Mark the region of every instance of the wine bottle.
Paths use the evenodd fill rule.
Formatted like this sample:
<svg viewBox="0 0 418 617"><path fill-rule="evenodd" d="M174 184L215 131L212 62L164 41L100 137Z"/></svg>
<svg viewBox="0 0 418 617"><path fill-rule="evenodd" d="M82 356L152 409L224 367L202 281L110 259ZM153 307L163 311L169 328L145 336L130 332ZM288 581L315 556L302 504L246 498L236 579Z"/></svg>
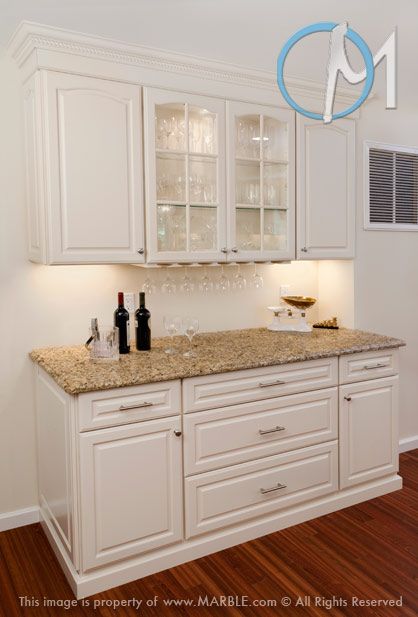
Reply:
<svg viewBox="0 0 418 617"><path fill-rule="evenodd" d="M151 332L149 324L149 321L151 314L149 310L145 308L145 293L140 291L139 298L139 307L135 314L136 347L140 351L150 350L151 346Z"/></svg>
<svg viewBox="0 0 418 617"><path fill-rule="evenodd" d="M130 339L130 329L129 312L125 309L124 304L124 297L123 292L118 292L118 307L114 313L114 324L119 330L119 354L126 354L130 352L129 337Z"/></svg>

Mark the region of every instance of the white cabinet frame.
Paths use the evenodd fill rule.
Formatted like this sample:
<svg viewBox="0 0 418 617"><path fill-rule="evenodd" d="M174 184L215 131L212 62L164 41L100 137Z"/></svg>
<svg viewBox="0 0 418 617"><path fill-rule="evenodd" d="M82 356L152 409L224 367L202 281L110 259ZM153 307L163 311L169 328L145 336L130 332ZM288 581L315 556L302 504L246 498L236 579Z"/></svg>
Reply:
<svg viewBox="0 0 418 617"><path fill-rule="evenodd" d="M144 88L144 134L146 209L147 251L147 263L172 263L221 262L226 260L226 205L225 182L225 100L173 91ZM162 251L158 250L157 197L156 146L155 123L155 108L158 104L185 104L186 142L186 149L175 153L186 156L186 221L187 249L183 251ZM217 157L217 206L212 206L217 208L217 250L197 251L190 250L190 239L189 218L190 202L188 191L189 166L187 162L190 156L203 157L201 153L190 152L188 140L188 112L189 106L193 106L208 110L217 115Z"/></svg>
<svg viewBox="0 0 418 617"><path fill-rule="evenodd" d="M292 110L233 101L227 101L227 156L228 218L228 261L238 262L259 261L287 261L295 258L295 112ZM287 248L283 250L263 250L263 221L264 209L261 205L260 233L261 237L261 250L251 251L237 251L236 232L236 174L235 165L236 161L235 134L235 118L242 115L260 115L262 124L264 117L270 117L287 124L288 130L288 157L287 166L288 170L287 187L288 191L287 216ZM260 180L261 184L260 188L261 196L263 191L262 180ZM281 208L271 208L279 210Z"/></svg>

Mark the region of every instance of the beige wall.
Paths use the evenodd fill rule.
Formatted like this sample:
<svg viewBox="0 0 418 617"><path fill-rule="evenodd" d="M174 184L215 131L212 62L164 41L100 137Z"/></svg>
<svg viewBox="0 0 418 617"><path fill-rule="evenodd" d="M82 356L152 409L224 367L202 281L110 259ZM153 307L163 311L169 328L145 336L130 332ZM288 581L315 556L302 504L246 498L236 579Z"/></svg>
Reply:
<svg viewBox="0 0 418 617"><path fill-rule="evenodd" d="M2 330L2 349L0 364L0 513L11 511L37 503L34 418L31 363L27 353L35 347L53 345L77 344L86 341L91 316L97 316L102 323L111 322L118 289L138 292L145 276L143 269L131 266L72 266L48 267L27 262L25 228L23 158L20 87L19 76L14 64L3 57L0 61L0 80L2 84L2 96L0 100L0 184L1 188L0 263L0 306ZM202 330L238 328L266 325L271 317L265 307L277 302L279 284L291 284L293 293L317 295L317 262L259 266L259 270L265 280L264 288L258 291L252 290L208 297L196 293L186 298L180 294L168 297L158 294L149 298L152 320L153 334L163 334L162 317L166 311L199 316ZM160 282L166 271L152 269L151 276ZM191 268L190 274L194 279L202 276L202 268ZM249 278L253 273L253 267L243 265L242 273ZM179 281L184 272L169 269ZM227 267L226 271L231 277L237 268ZM207 269L219 276L220 267ZM316 308L311 315L316 318Z"/></svg>
<svg viewBox="0 0 418 617"><path fill-rule="evenodd" d="M418 147L418 115L416 106L407 105L405 97L400 97L397 110L386 111L384 99L378 98L369 102L362 110L357 132L358 179L357 214L357 257L354 263L355 271L355 319L357 327L389 334L404 339L407 343L407 347L401 351L401 367L400 376L401 408L400 439L415 438L415 448L418 441L418 326L417 318L418 294L418 232L398 232L364 231L363 226L363 148L364 140L373 140L408 146Z"/></svg>

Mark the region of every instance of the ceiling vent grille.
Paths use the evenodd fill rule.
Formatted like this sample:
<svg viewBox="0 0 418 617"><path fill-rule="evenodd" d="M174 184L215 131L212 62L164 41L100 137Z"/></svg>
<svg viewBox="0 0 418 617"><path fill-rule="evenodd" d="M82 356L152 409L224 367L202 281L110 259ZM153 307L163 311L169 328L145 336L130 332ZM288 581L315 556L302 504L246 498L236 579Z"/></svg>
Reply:
<svg viewBox="0 0 418 617"><path fill-rule="evenodd" d="M365 147L366 184L365 207L365 228L371 230L418 230L418 149L366 142Z"/></svg>

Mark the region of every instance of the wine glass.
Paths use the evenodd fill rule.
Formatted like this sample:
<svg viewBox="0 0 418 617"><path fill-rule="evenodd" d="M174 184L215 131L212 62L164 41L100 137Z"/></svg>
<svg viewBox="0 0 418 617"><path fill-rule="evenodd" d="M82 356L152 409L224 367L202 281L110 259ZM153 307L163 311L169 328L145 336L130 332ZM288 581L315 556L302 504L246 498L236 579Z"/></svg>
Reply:
<svg viewBox="0 0 418 617"><path fill-rule="evenodd" d="M173 345L174 335L180 331L181 325L181 321L180 317L176 316L164 316L163 321L164 327L168 334L171 338L170 347L164 350L166 354L171 355L175 354L176 352Z"/></svg>
<svg viewBox="0 0 418 617"><path fill-rule="evenodd" d="M256 289L260 289L263 287L264 283L263 277L257 272L257 265L258 264L254 263L254 273L252 277L252 286Z"/></svg>
<svg viewBox="0 0 418 617"><path fill-rule="evenodd" d="M224 271L224 267L222 264L221 269L221 275L218 282L217 286L218 290L222 293L227 293L230 289L230 282L227 276L225 275Z"/></svg>
<svg viewBox="0 0 418 617"><path fill-rule="evenodd" d="M189 277L187 272L187 268L185 265L184 272L184 276L183 278L180 286L180 290L184 293L191 294L194 290L194 284L193 280Z"/></svg>
<svg viewBox="0 0 418 617"><path fill-rule="evenodd" d="M198 332L199 328L199 324L198 320L194 318L187 317L183 319L182 326L183 331L184 335L188 338L189 342L189 350L184 353L183 356L188 357L195 357L196 353L193 350L192 343L194 335Z"/></svg>
<svg viewBox="0 0 418 617"><path fill-rule="evenodd" d="M205 265L203 276L199 284L199 290L202 292L207 294L212 292L213 290L213 283L211 279L209 278L207 274L207 269Z"/></svg>
<svg viewBox="0 0 418 617"><path fill-rule="evenodd" d="M141 291L148 295L156 294L157 288L155 284L152 280L148 274L147 276L142 286L142 287Z"/></svg>
<svg viewBox="0 0 418 617"><path fill-rule="evenodd" d="M241 267L239 263L237 272L234 277L233 282L233 288L236 290L241 291L245 289L247 284L246 280L242 274L241 271Z"/></svg>
<svg viewBox="0 0 418 617"><path fill-rule="evenodd" d="M170 275L168 271L165 279L162 284L161 289L161 290L164 294L171 295L175 293L177 288L174 280Z"/></svg>

